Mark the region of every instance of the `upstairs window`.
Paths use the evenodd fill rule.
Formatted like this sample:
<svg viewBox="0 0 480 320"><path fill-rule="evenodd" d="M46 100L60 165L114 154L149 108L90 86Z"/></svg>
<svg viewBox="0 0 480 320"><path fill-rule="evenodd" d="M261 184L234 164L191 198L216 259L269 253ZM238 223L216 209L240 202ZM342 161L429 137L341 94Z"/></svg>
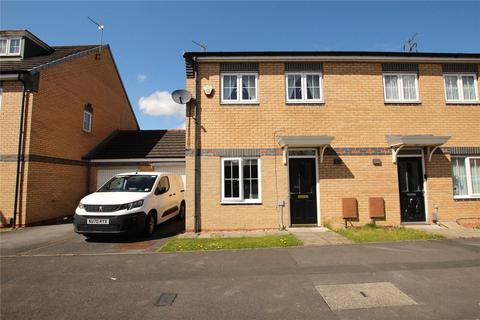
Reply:
<svg viewBox="0 0 480 320"><path fill-rule="evenodd" d="M83 118L83 131L90 133L92 130L92 123L93 109L91 104L90 103L86 103L84 107Z"/></svg>
<svg viewBox="0 0 480 320"><path fill-rule="evenodd" d="M260 183L260 159L256 158L222 158L222 203L260 203L261 186Z"/></svg>
<svg viewBox="0 0 480 320"><path fill-rule="evenodd" d="M453 190L454 198L480 198L480 157L453 157L451 162L452 166Z"/></svg>
<svg viewBox="0 0 480 320"><path fill-rule="evenodd" d="M322 73L308 73L304 72L300 73L294 72L296 73L286 73L286 101L289 103L296 103L323 102L322 87Z"/></svg>
<svg viewBox="0 0 480 320"><path fill-rule="evenodd" d="M222 87L222 94L221 99L222 103L253 103L258 102L258 75L255 73L223 73L221 77L222 81L221 85Z"/></svg>
<svg viewBox="0 0 480 320"><path fill-rule="evenodd" d="M84 112L83 121L83 130L88 133L92 132L91 131L92 119L92 113L88 111L85 110Z"/></svg>
<svg viewBox="0 0 480 320"><path fill-rule="evenodd" d="M397 73L386 73L383 75L384 83L384 96L385 102L407 103L408 102L419 102L418 85L418 81L417 74Z"/></svg>
<svg viewBox="0 0 480 320"><path fill-rule="evenodd" d="M444 74L446 102L458 102L462 103L469 102L478 102L477 81L476 74Z"/></svg>
<svg viewBox="0 0 480 320"><path fill-rule="evenodd" d="M19 38L16 38L12 39L0 39L0 54L3 55L19 55L21 50L21 39Z"/></svg>

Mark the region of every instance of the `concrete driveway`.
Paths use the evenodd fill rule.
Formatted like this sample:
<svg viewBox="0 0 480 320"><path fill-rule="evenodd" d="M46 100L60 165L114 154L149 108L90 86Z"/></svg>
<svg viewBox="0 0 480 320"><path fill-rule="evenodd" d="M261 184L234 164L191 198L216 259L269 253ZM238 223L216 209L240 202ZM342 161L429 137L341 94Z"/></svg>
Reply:
<svg viewBox="0 0 480 320"><path fill-rule="evenodd" d="M147 248L126 249L121 246L142 242L110 241L91 243L70 232L72 226L60 226L56 235L46 231L35 231L43 240L43 245L33 245L31 240L19 240L18 247L13 243L15 234L20 235L22 231L2 235L0 318L5 319L221 319L362 319L368 320L403 319L444 319L467 320L480 319L480 239L467 239L325 246L293 248L179 253L151 253L165 238L159 234ZM162 292L178 294L170 306L156 306Z"/></svg>
<svg viewBox="0 0 480 320"><path fill-rule="evenodd" d="M88 239L81 235L74 233L72 224L66 224L34 227L8 232L4 232L0 234L0 252L1 256L14 256L18 255L25 256L68 255L122 254L154 252L156 248L160 247L171 237L183 232L184 228L184 221L179 219L174 218L158 226L154 234L151 238L147 239L137 236L105 236L93 239Z"/></svg>

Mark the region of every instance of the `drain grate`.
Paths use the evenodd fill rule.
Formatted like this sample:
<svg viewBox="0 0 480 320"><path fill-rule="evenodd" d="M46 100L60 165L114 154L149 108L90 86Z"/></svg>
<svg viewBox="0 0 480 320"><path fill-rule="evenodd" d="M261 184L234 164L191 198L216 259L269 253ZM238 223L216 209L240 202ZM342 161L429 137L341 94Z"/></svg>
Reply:
<svg viewBox="0 0 480 320"><path fill-rule="evenodd" d="M175 293L162 293L159 298L155 304L155 306L171 306L174 302L177 296L177 294Z"/></svg>

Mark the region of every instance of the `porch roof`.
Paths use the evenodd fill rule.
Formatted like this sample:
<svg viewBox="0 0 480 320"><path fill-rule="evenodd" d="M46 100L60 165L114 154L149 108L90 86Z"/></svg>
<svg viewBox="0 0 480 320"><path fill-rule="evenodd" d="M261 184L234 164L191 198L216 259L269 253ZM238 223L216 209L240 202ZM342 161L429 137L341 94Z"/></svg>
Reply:
<svg viewBox="0 0 480 320"><path fill-rule="evenodd" d="M292 147L318 147L327 146L331 144L334 139L334 136L320 135L313 136L282 136L278 137L278 143L282 148L287 147L287 148Z"/></svg>
<svg viewBox="0 0 480 320"><path fill-rule="evenodd" d="M390 147L398 147L402 146L409 147L409 146L414 147L433 147L442 145L447 142L450 138L450 136L421 135L386 135L387 141Z"/></svg>
<svg viewBox="0 0 480 320"><path fill-rule="evenodd" d="M392 161L396 163L397 156L400 150L405 147L427 147L428 161L430 162L432 158L433 154L439 147L447 142L450 138L450 136L421 135L386 135L386 139L389 145L392 149Z"/></svg>

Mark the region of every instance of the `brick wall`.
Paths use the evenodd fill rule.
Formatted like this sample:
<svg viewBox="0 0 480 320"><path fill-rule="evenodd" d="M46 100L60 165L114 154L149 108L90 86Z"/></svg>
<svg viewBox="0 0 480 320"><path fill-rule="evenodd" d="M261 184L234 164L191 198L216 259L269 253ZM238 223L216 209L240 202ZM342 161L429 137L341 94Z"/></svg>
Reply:
<svg viewBox="0 0 480 320"><path fill-rule="evenodd" d="M200 63L198 76L200 81L198 89L209 83L215 90L211 97L207 97L202 93L199 98L201 109L201 149L278 148L276 137L280 135L334 135L333 148L387 148L386 134L431 134L452 136L446 146L480 146L480 105L446 105L441 64L419 64L419 89L421 104L384 104L381 63L324 63L324 104L286 105L284 63L259 63L259 103L255 105L220 105L220 69L218 63ZM357 197L359 205L360 223L368 222L368 197L384 197L387 214L384 224L399 224L400 218L397 170L389 155L340 155L343 165L333 165L333 156L326 156L324 164L319 165L321 214L322 222L341 223L341 197ZM275 197L270 196L268 189L274 179L271 166L273 162L262 156L263 195L263 205L219 205L220 191L220 166L219 157L204 155L201 159L202 191L201 199L202 229L224 228L229 229L276 227L278 222ZM480 201L453 201L450 155L435 154L431 163L426 163L428 178L427 184L428 212L430 216L434 205L439 205L440 220L453 220L461 216L480 217ZM193 157L187 157L187 229L193 229L193 181L194 172ZM287 167L282 164L277 169L277 179L282 180L279 191L288 201ZM187 121L187 149L192 148L194 139L193 121ZM194 92L196 79L187 79L187 89ZM382 159L382 166L373 166L372 158Z"/></svg>
<svg viewBox="0 0 480 320"><path fill-rule="evenodd" d="M25 154L31 159L25 163L26 169L23 180L24 199L21 210L21 224L34 224L44 221L72 215L79 199L88 193L86 164L81 163L82 157L116 129L132 130L137 128L134 116L128 104L128 99L124 93L109 50L103 49L101 60L96 60L94 54L85 55L44 70L40 73L39 92L31 93L27 117ZM21 82L3 82L4 93L3 106L0 112L1 129L0 153L2 157L0 178L2 189L0 197L0 209L4 222L12 216L15 182L15 160L12 156L17 154L19 115L21 103ZM89 102L93 108L92 133L86 133L82 129L84 105Z"/></svg>

